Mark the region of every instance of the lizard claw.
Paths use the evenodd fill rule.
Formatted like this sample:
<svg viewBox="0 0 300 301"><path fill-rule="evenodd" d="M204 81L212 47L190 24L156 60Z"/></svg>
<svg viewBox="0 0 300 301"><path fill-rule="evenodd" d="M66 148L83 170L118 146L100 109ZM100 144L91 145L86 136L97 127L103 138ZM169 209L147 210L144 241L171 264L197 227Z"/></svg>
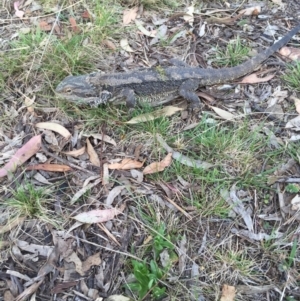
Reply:
<svg viewBox="0 0 300 301"><path fill-rule="evenodd" d="M199 101L198 103L193 102L189 104L188 108L188 112L192 114L197 113L200 111L202 111L202 110L204 106L202 105L204 104Z"/></svg>

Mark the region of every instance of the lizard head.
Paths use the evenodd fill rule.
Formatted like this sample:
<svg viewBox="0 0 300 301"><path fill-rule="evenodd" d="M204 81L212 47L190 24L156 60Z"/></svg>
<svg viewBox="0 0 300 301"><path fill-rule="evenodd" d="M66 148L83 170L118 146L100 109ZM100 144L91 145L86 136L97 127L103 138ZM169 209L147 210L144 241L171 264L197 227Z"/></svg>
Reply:
<svg viewBox="0 0 300 301"><path fill-rule="evenodd" d="M87 75L81 75L79 76L69 76L64 79L57 87L55 91L58 96L63 98L69 101L74 102L77 104L87 104L94 107L98 106L100 104L105 104L111 97L111 93L105 90L101 91L97 90L93 85L89 83Z"/></svg>

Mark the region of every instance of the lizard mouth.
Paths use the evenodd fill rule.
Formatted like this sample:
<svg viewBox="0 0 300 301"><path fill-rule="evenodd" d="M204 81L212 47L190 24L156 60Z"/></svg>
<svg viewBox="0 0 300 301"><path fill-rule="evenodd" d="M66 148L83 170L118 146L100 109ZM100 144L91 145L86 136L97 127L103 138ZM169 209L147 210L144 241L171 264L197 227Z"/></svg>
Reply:
<svg viewBox="0 0 300 301"><path fill-rule="evenodd" d="M84 96L70 95L59 92L56 91L55 93L59 98L67 100L73 102L77 104L82 104L82 105L95 103L96 102L98 101L98 97L94 96Z"/></svg>

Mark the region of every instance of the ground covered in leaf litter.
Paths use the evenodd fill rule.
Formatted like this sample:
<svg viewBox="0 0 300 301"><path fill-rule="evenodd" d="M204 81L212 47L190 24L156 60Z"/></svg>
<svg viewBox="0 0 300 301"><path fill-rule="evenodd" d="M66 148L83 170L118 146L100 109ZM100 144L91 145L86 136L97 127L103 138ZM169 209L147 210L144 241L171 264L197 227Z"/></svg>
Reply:
<svg viewBox="0 0 300 301"><path fill-rule="evenodd" d="M5 1L1 13L1 125L0 129L2 200L0 221L2 234L0 271L1 289L0 300L50 299L102 300L156 300L299 300L299 213L299 192L298 135L294 130L298 125L298 98L282 84L280 77L288 60L278 54L269 59L260 69L268 72L266 79L247 77L248 85L233 84L222 86L225 91L208 87L198 91L205 104L204 112L188 113L186 104L179 99L167 108L150 110L145 108L131 112L120 106L95 109L79 108L56 99L51 89L69 73L80 74L99 70L107 72L154 66L171 57L185 59L189 64L215 68L230 64L230 51L219 57L216 50L225 50L228 40L235 40L237 36L255 53L270 45L274 37L282 36L298 19L293 13L299 10L299 5L285 1L266 1L257 6L247 3L228 6L215 2L193 7L177 6L158 8L134 4L115 3L113 7L104 2L100 5L90 1L70 4L60 10L55 2L25 1L21 3ZM283 53L292 52L297 60L296 51L286 47ZM269 76L277 70L276 77Z"/></svg>

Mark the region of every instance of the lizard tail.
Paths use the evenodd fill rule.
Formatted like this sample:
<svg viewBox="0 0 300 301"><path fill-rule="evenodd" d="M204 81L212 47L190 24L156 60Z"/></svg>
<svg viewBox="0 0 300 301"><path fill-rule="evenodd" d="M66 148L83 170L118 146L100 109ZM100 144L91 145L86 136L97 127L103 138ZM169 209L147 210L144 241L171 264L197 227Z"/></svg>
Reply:
<svg viewBox="0 0 300 301"><path fill-rule="evenodd" d="M236 79L246 74L255 70L260 64L277 51L288 43L294 35L300 31L300 23L297 26L287 33L284 37L268 48L251 59L245 62L238 66L229 68L215 69L215 71L209 79L207 79L207 82L202 84L214 84L228 82L232 80Z"/></svg>

